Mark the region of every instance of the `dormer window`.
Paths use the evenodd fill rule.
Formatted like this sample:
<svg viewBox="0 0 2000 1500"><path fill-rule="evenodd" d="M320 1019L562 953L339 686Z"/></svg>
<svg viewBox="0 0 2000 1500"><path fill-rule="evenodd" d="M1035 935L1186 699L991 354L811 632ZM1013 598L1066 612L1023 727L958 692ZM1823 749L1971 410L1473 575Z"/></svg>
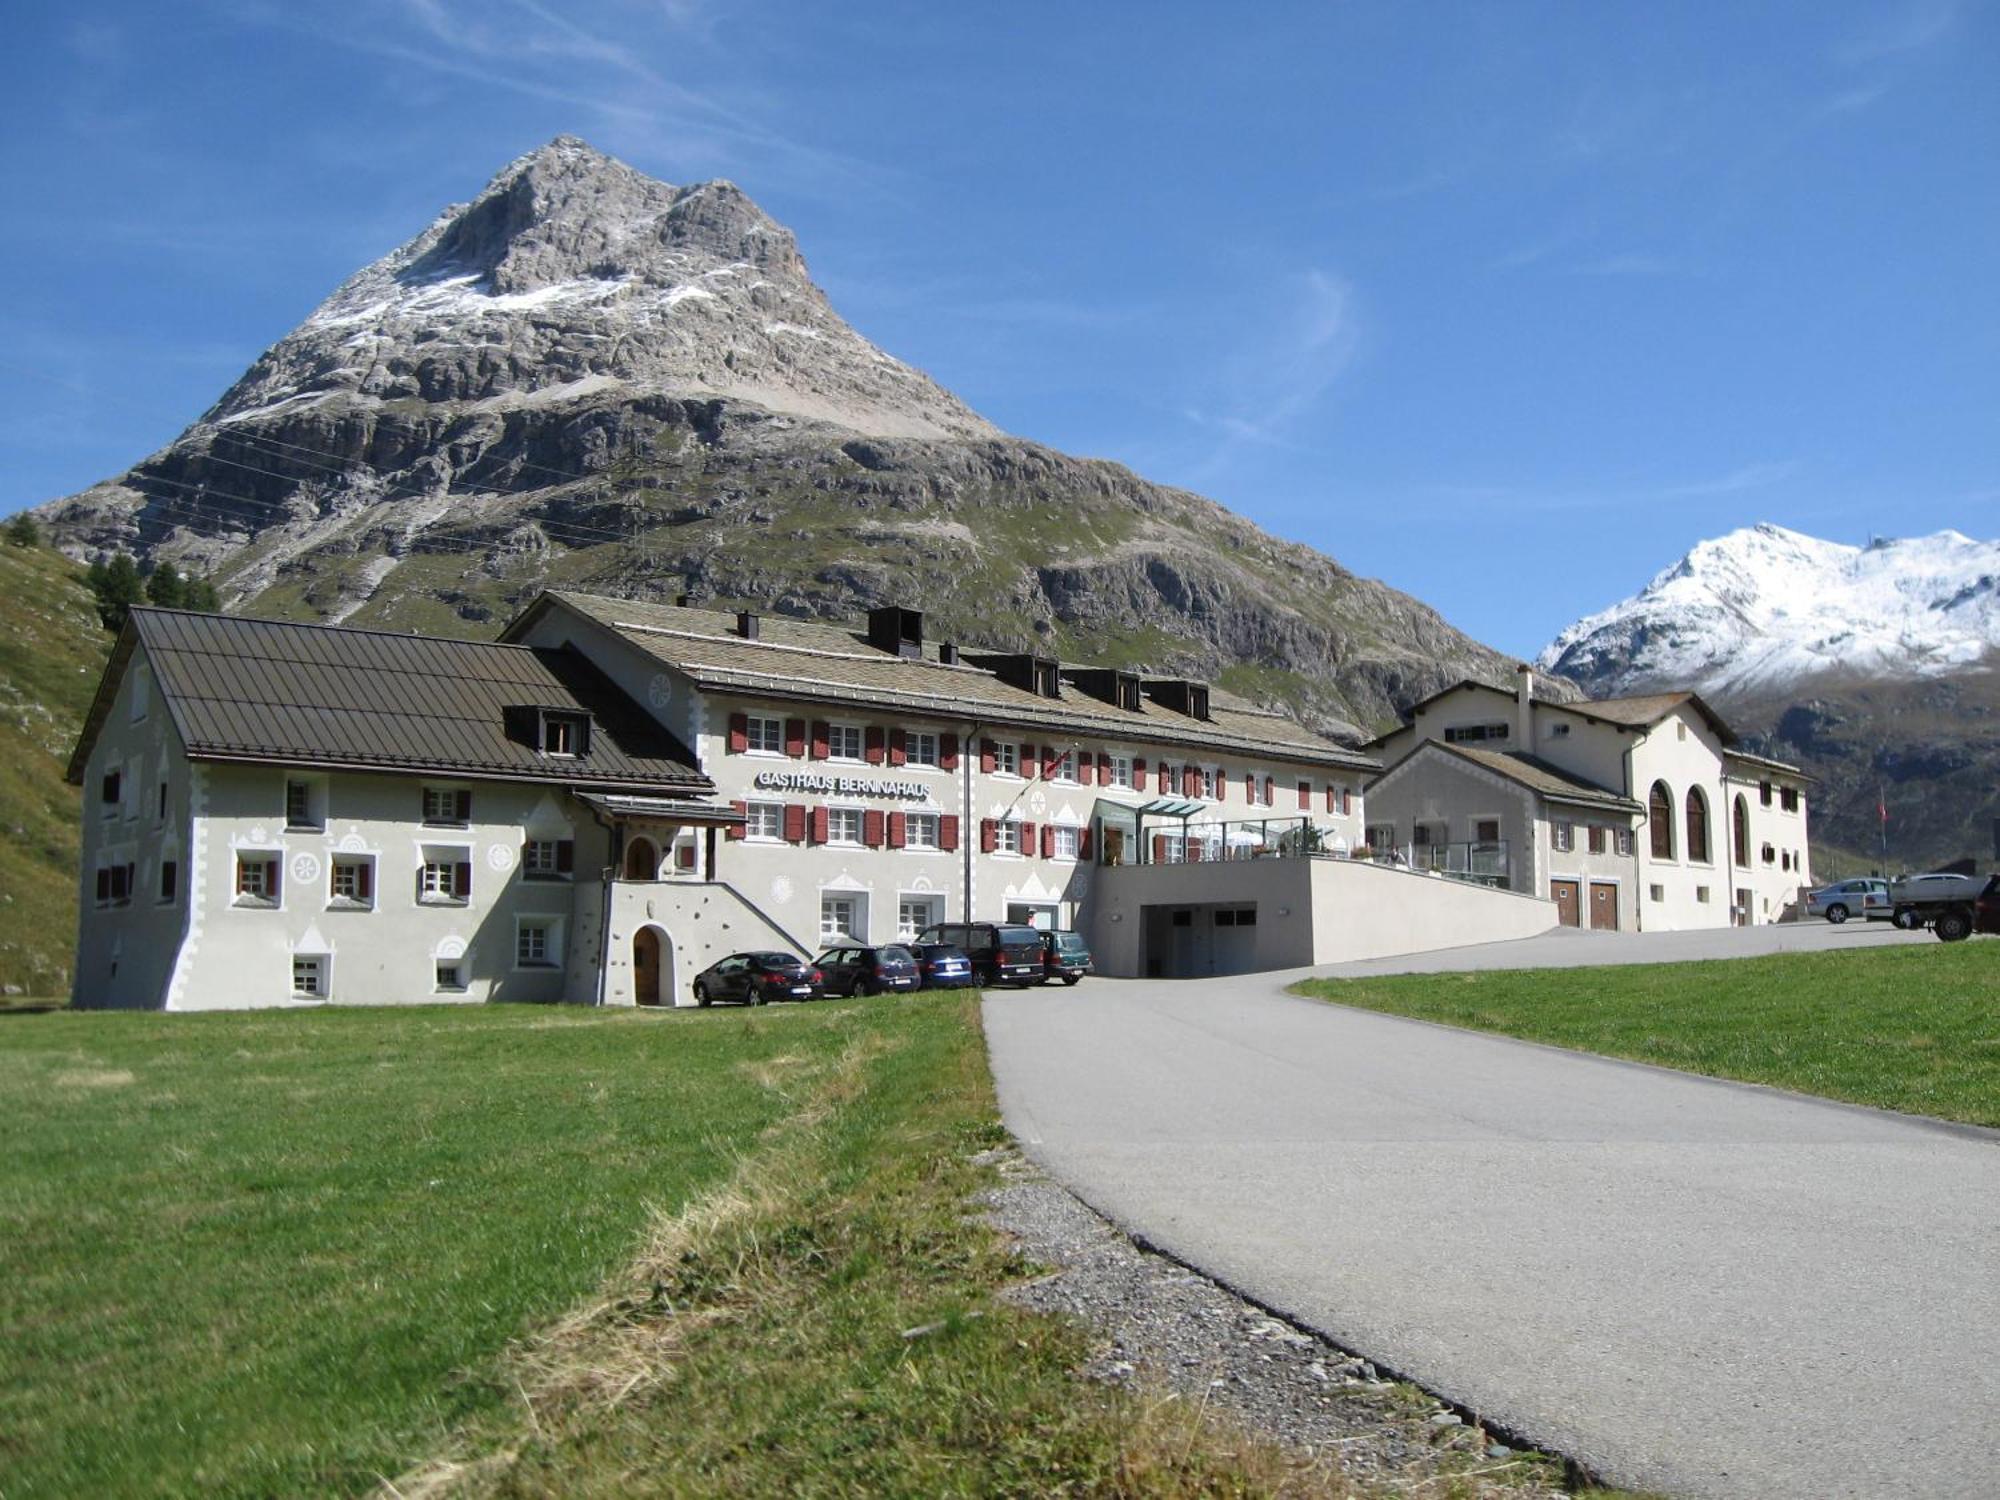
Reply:
<svg viewBox="0 0 2000 1500"><path fill-rule="evenodd" d="M541 717L539 745L543 755L555 757L579 757L587 753L589 720L587 715L544 711Z"/></svg>

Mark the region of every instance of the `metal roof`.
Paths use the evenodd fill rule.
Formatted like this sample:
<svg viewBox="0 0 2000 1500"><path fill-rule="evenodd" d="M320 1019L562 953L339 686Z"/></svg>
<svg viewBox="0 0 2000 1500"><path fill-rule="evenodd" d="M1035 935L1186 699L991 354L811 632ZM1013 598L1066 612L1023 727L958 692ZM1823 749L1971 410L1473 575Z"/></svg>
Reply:
<svg viewBox="0 0 2000 1500"><path fill-rule="evenodd" d="M747 815L736 807L701 801L609 793L579 792L579 800L618 818L658 818L677 822L724 826L742 825L747 821Z"/></svg>
<svg viewBox="0 0 2000 1500"><path fill-rule="evenodd" d="M507 627L502 639L516 638L545 607L560 606L613 631L644 653L687 674L702 688L874 709L891 707L948 720L973 720L1049 733L1064 732L1212 752L1227 750L1255 759L1302 761L1364 772L1379 769L1380 761L1310 731L1284 713L1258 706L1215 687L1209 690L1209 718L1197 719L1144 698L1137 709L1122 709L1064 684L1061 698L1047 698L1010 684L983 666L938 661L933 647L917 658L895 656L870 644L865 634L841 626L768 615L759 617L757 640L738 634L735 613L549 590Z"/></svg>
<svg viewBox="0 0 2000 1500"><path fill-rule="evenodd" d="M657 791L713 789L683 745L579 653L177 611L134 608L71 762L71 779L79 778L133 651L142 651L189 757L362 769L403 770ZM584 755L557 758L540 753L528 716L539 709L590 714L593 725Z"/></svg>
<svg viewBox="0 0 2000 1500"><path fill-rule="evenodd" d="M1457 757L1521 785L1549 800L1636 814L1643 810L1638 802L1611 789L1589 781L1537 757L1519 752L1489 750L1430 739L1369 788L1370 792L1426 750Z"/></svg>

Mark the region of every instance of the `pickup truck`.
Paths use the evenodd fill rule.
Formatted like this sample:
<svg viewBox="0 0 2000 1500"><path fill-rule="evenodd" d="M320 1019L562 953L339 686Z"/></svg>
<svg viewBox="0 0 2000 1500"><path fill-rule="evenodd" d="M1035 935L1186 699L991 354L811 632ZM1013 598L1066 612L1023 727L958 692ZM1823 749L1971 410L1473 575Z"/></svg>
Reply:
<svg viewBox="0 0 2000 1500"><path fill-rule="evenodd" d="M2000 876L1919 875L1891 884L1894 925L1909 930L1929 926L1942 941L1960 941L1977 931L2000 933Z"/></svg>

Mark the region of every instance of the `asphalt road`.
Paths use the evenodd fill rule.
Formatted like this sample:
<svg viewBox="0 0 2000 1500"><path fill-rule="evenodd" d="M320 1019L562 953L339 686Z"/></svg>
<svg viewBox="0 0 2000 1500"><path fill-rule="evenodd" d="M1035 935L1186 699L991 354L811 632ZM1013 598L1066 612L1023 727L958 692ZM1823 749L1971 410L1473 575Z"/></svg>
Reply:
<svg viewBox="0 0 2000 1500"><path fill-rule="evenodd" d="M1369 1358L1625 1485L1696 1496L2000 1496L2000 1136L1286 997L1271 975L1207 981L1089 981L1074 990L993 993L984 1012L1005 1119L1033 1157L1100 1211L1164 1249Z"/></svg>

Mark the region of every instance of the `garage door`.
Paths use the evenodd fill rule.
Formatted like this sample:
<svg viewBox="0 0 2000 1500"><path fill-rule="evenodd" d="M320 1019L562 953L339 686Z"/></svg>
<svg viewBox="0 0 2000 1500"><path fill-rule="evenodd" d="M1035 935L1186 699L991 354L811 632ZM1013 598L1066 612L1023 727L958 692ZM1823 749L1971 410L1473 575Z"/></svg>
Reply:
<svg viewBox="0 0 2000 1500"><path fill-rule="evenodd" d="M1580 883L1573 879L1552 879L1550 885L1551 898L1557 906L1561 926L1580 927L1581 898Z"/></svg>
<svg viewBox="0 0 2000 1500"><path fill-rule="evenodd" d="M1615 883L1593 881L1590 885L1590 926L1597 930L1616 930L1618 926L1618 906L1617 887Z"/></svg>

